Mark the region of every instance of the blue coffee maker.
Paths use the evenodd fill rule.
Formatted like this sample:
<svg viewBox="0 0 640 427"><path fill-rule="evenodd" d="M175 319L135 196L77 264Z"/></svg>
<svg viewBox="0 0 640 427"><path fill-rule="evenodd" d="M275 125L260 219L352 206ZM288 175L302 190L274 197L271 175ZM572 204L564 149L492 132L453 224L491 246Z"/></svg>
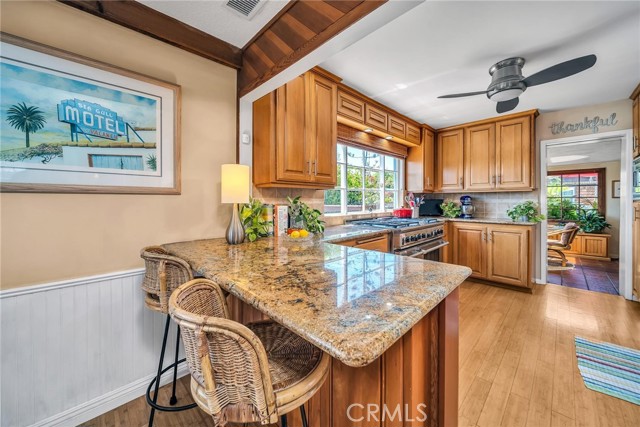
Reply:
<svg viewBox="0 0 640 427"><path fill-rule="evenodd" d="M461 218L465 219L469 219L473 217L474 210L474 206L472 204L472 199L469 195L465 195L460 198L462 214L461 213Z"/></svg>

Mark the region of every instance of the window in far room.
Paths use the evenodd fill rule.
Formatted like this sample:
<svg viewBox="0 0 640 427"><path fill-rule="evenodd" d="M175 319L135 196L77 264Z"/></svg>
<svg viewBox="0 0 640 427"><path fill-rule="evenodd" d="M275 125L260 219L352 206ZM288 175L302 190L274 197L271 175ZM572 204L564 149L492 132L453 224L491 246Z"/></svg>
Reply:
<svg viewBox="0 0 640 427"><path fill-rule="evenodd" d="M334 189L325 191L324 214L353 214L389 211L402 205L404 159L382 154L374 151L370 151L349 145L337 144L337 185Z"/></svg>
<svg viewBox="0 0 640 427"><path fill-rule="evenodd" d="M547 203L549 219L566 220L577 220L579 211L595 210L604 215L605 209L605 197L604 193L605 177L605 169L586 170L552 171L547 174Z"/></svg>

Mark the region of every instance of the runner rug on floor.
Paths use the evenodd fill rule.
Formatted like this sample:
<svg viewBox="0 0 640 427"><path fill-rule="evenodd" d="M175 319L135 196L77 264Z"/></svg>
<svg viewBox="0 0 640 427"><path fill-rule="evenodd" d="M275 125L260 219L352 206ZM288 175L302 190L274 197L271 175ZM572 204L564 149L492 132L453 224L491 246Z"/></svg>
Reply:
<svg viewBox="0 0 640 427"><path fill-rule="evenodd" d="M580 372L587 388L606 394L640 405L640 351L608 343L594 342L575 336L576 353Z"/></svg>

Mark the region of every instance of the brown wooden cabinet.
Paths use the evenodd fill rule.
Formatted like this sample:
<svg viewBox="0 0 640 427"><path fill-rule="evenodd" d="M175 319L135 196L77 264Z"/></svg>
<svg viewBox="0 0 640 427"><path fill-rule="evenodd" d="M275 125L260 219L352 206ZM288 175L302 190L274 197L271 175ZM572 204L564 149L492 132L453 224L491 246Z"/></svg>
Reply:
<svg viewBox="0 0 640 427"><path fill-rule="evenodd" d="M405 188L409 191L421 193L433 192L435 188L434 161L435 147L435 133L429 128L424 127L422 131L422 143L419 147L414 147L408 150L408 155L405 161L406 175L406 181Z"/></svg>
<svg viewBox="0 0 640 427"><path fill-rule="evenodd" d="M336 185L337 101L337 86L335 82L324 76L311 72L307 72L254 102L253 107L253 131L254 135L253 150L253 183L258 187L292 187L315 188L332 188Z"/></svg>
<svg viewBox="0 0 640 427"><path fill-rule="evenodd" d="M633 259L632 270L633 290L637 299L640 300L640 201L633 203L634 213L633 220L633 234L632 239Z"/></svg>
<svg viewBox="0 0 640 427"><path fill-rule="evenodd" d="M420 127L416 126L413 125L407 122L406 125L406 140L412 143L417 145L421 143L421 136Z"/></svg>
<svg viewBox="0 0 640 427"><path fill-rule="evenodd" d="M360 123L364 123L365 111L365 102L362 100L342 90L338 90L337 95L337 114L351 119Z"/></svg>
<svg viewBox="0 0 640 427"><path fill-rule="evenodd" d="M397 138L406 139L406 122L399 118L388 114L388 131L390 135Z"/></svg>
<svg viewBox="0 0 640 427"><path fill-rule="evenodd" d="M365 108L365 125L366 125L384 132L388 132L388 116L387 112L382 109L366 103Z"/></svg>
<svg viewBox="0 0 640 427"><path fill-rule="evenodd" d="M496 181L495 160L495 129L496 127L494 123L486 124L465 128L464 149L464 182L466 190L491 190L495 188Z"/></svg>
<svg viewBox="0 0 640 427"><path fill-rule="evenodd" d="M436 187L435 191L458 191L464 189L464 172L463 151L464 153L463 132L462 128L454 130L443 132L437 134L436 156L437 156L436 168L439 172L436 176Z"/></svg>
<svg viewBox="0 0 640 427"><path fill-rule="evenodd" d="M492 282L520 287L531 288L533 267L532 227L528 226L454 222L452 224L453 233L450 241L453 263L466 266L472 269L472 277Z"/></svg>
<svg viewBox="0 0 640 427"><path fill-rule="evenodd" d="M436 172L438 184L437 191L450 192L467 191L471 192L500 191L531 191L535 188L534 122L537 111L533 110L499 118L484 120L437 131L438 136Z"/></svg>
<svg viewBox="0 0 640 427"><path fill-rule="evenodd" d="M385 233L380 235L372 236L365 236L355 239L348 240L346 241L336 242L336 244L353 247L357 248L382 252L389 252L389 247L390 243L389 234Z"/></svg>
<svg viewBox="0 0 640 427"><path fill-rule="evenodd" d="M638 93L633 100L632 114L633 118L633 158L640 156L640 93ZM640 85L639 85L634 93L640 92Z"/></svg>

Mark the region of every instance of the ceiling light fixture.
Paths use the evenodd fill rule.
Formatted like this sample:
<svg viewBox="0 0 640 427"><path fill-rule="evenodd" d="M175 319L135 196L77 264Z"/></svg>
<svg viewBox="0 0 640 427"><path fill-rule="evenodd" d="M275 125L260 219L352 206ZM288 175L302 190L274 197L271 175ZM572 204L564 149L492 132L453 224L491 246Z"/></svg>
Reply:
<svg viewBox="0 0 640 427"><path fill-rule="evenodd" d="M371 128L368 128L364 129L364 131L365 132L369 133L373 131L373 129Z"/></svg>
<svg viewBox="0 0 640 427"><path fill-rule="evenodd" d="M388 140L392 140L393 138L393 136L386 136L385 139Z"/></svg>

